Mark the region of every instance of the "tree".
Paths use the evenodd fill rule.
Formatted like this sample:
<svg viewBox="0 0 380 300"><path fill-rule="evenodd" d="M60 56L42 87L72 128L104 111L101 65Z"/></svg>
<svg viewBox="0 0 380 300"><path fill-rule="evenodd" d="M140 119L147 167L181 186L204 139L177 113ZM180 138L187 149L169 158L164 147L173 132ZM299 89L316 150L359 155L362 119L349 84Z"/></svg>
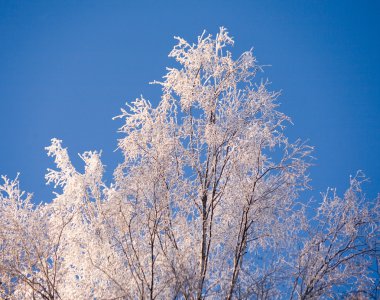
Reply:
<svg viewBox="0 0 380 300"><path fill-rule="evenodd" d="M375 203L373 208L367 202L362 194L361 185L363 178L363 174L359 173L356 177L351 179L350 186L342 198L338 197L335 190L330 189L323 197L323 201L318 209L315 217L310 221L316 224L309 226L309 235L303 244L303 248L298 255L297 269L291 298L311 299L320 297L341 298L345 295L349 297L377 298L377 286L373 284L373 279L368 272L376 261L371 260L371 255L377 255L378 247L372 243L379 241L376 224L379 220L379 202Z"/></svg>
<svg viewBox="0 0 380 300"><path fill-rule="evenodd" d="M58 170L49 170L46 181L60 187L51 203L35 206L19 191L18 180L5 182L1 188L0 275L3 296L12 299L32 298L39 299L220 299L301 299L328 298L357 295L367 297L374 292L379 278L372 270L377 256L379 200L366 201L360 192L361 180L355 176L343 199L328 192L314 215L309 204L299 200L299 193L308 187L311 148L301 141L289 142L283 131L289 117L277 110L277 93L268 91L266 81L256 81L255 76L261 69L250 50L234 60L228 49L234 41L223 27L215 37L203 34L194 45L180 38L170 54L177 62L179 68L171 68L162 82L154 82L162 87L162 98L156 108L141 96L118 116L126 121L119 131L124 135L117 143L125 158L114 171L114 182L108 186L102 181L103 169L99 152L86 152L80 156L86 165L83 175L75 170L60 140L53 139L47 153L54 157Z"/></svg>

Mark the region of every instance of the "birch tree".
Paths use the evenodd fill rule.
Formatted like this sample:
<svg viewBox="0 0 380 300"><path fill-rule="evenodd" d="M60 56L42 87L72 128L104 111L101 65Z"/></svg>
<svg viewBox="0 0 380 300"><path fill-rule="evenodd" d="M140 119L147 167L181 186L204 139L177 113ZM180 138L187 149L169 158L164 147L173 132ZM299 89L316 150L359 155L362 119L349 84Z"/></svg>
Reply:
<svg viewBox="0 0 380 300"><path fill-rule="evenodd" d="M279 93L270 91L268 82L256 77L262 70L251 50L234 58L230 51L234 41L223 27L215 37L203 33L194 44L176 37L178 43L169 54L176 63L157 84L162 88L162 97L156 106L142 96L126 106L118 117L123 121L118 147L124 157L114 172L114 180L110 185L103 182L103 168L99 152L86 152L80 155L85 165L83 174L76 170L60 140L54 139L46 151L55 159L56 169L49 169L45 179L56 188L54 199L48 204L32 205L31 196L20 192L17 178L13 182L6 178L1 188L0 233L0 276L2 297L13 299L310 299L375 295L379 277L371 270L378 256L378 241L379 201L367 201L362 193L360 176L352 179L348 190L341 199L334 190L328 190L314 214L300 193L309 187L308 170L312 148L299 140L290 142L283 131L291 119L277 109Z"/></svg>
<svg viewBox="0 0 380 300"><path fill-rule="evenodd" d="M323 196L323 200L314 218L310 221L308 237L304 243L297 260L292 298L306 299L351 297L356 298L377 298L377 284L373 277L375 272L379 275L378 270L370 271L377 262L373 260L378 254L377 244L379 240L378 225L379 219L379 199L374 202L370 202L364 197L361 186L364 179L363 174L359 172L356 177L350 179L350 186L342 198L338 196L335 189L329 189Z"/></svg>

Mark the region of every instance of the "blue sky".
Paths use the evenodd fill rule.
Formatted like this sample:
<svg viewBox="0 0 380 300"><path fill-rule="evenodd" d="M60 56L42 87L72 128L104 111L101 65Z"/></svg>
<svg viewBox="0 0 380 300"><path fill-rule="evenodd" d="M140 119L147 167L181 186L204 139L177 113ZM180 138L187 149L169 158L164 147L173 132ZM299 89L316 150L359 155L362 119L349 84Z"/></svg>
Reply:
<svg viewBox="0 0 380 300"><path fill-rule="evenodd" d="M295 124L286 130L291 139L309 139L309 143L315 146L315 166L310 169L314 196L328 187L337 187L340 192L347 187L349 175L361 168L372 181L365 187L368 195L373 198L380 189L380 57L380 3L375 1L37 1L0 1L0 173L14 177L20 172L21 188L34 193L38 202L52 199L51 188L45 186L44 175L48 167L53 167L53 160L47 157L44 149L53 137L62 139L78 169L83 168L77 153L87 150L102 150L107 172L106 177L109 183L114 168L122 156L115 151L121 120L111 121L126 101L133 100L141 94L155 103L160 99L160 87L147 84L151 81L158 80L165 74L165 67L174 64L167 56L175 42L172 37L179 35L192 42L205 29L214 35L220 26L226 26L236 41L232 52L236 56L252 47L260 64L270 65L261 76L272 81L272 90L282 90L280 110L288 114Z"/></svg>

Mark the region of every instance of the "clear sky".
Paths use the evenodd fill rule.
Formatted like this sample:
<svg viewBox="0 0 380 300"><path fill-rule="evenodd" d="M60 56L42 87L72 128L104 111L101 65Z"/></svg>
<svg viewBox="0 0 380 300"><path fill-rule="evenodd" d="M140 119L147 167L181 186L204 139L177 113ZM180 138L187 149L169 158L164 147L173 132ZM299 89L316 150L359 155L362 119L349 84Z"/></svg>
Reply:
<svg viewBox="0 0 380 300"><path fill-rule="evenodd" d="M54 167L52 159L47 157L44 149L53 137L62 138L78 170L83 168L77 153L89 150L103 150L103 161L106 165L106 179L110 182L113 169L122 156L116 150L117 129L121 126L121 121L112 121L112 117L119 114L120 107L142 94L154 103L159 102L160 87L147 84L151 81L158 80L165 74L165 67L174 63L166 56L175 44L173 37L179 35L192 42L205 29L214 35L220 26L226 26L236 41L232 52L236 56L252 47L260 65L270 65L261 76L272 81L272 90L282 90L280 110L288 114L295 124L286 130L292 140L297 138L308 139L310 144L315 146L315 166L310 169L314 196L328 187L337 187L339 193L347 187L349 175L361 168L372 181L366 185L367 194L373 198L380 189L380 6L379 1L196 1L39 1L0 0L0 173L14 177L20 172L21 188L34 193L37 202L52 200L51 189L45 186L44 177L47 167Z"/></svg>

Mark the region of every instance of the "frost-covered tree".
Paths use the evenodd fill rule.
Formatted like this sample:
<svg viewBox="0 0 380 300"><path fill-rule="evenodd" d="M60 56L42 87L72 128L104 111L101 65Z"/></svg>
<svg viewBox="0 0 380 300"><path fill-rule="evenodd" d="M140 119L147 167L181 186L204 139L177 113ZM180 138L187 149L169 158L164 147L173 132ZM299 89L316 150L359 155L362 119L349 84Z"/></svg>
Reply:
<svg viewBox="0 0 380 300"><path fill-rule="evenodd" d="M362 174L358 173L356 177L351 179L350 186L342 198L338 197L335 190L329 189L327 193L323 195L323 201L318 209L315 217L309 223L309 234L297 259L292 298L308 299L327 298L338 299L344 296L358 298L376 298L377 288L373 276L377 276L377 282L379 274L377 270L367 272L378 263L372 259L378 257L378 247L376 243L380 242L378 228L378 224L380 220L379 209L379 201L372 203L367 203L362 193L361 184L364 179Z"/></svg>
<svg viewBox="0 0 380 300"><path fill-rule="evenodd" d="M52 202L34 207L29 196L20 191L17 180L11 181L5 177L0 190L0 292L3 298L20 299L304 299L375 296L378 277L373 269L376 264L378 245L379 200L367 201L361 193L361 178L356 176L342 199L329 190L313 214L308 203L300 200L299 193L308 187L307 169L310 164L311 147L300 141L290 142L283 132L289 118L277 110L277 93L269 91L267 82L255 78L261 69L251 50L234 59L228 49L233 45L233 40L223 27L215 37L204 34L193 45L180 38L169 56L176 60L176 67L170 68L160 83L163 96L156 107L144 98L135 99L118 117L124 120L118 147L125 157L114 172L114 182L108 186L102 181L103 169L99 152L85 152L81 156L86 166L83 175L76 170L60 140L53 139L47 154L54 157L57 169L48 171L47 182L59 187Z"/></svg>

